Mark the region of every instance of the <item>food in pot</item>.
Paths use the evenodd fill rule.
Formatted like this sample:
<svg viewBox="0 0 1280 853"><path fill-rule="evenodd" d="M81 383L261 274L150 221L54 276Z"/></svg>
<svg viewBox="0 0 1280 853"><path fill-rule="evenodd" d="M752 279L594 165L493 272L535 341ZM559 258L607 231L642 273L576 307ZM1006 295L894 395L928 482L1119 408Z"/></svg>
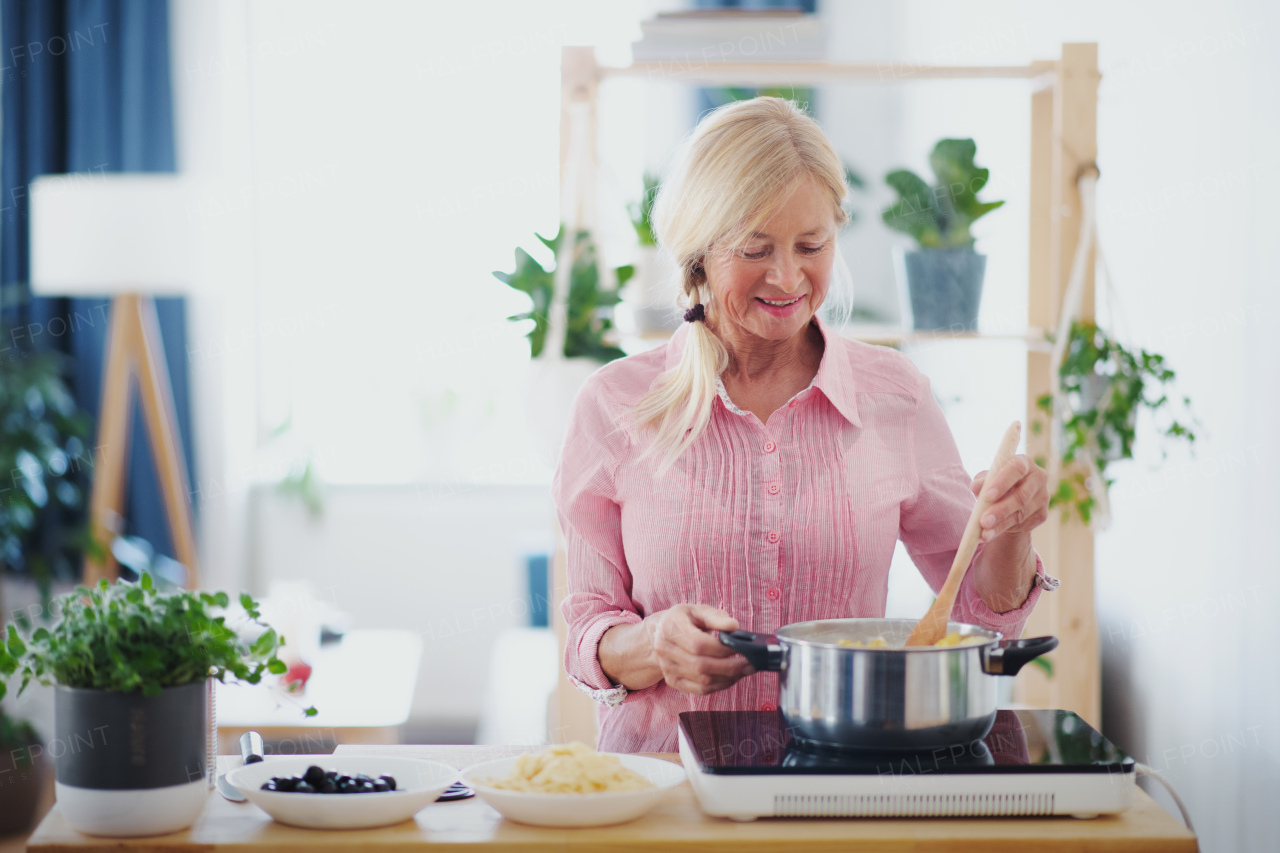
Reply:
<svg viewBox="0 0 1280 853"><path fill-rule="evenodd" d="M957 646L982 644L988 641L984 638L979 636L964 636L957 632L951 632L932 645L936 647Z"/></svg>
<svg viewBox="0 0 1280 853"><path fill-rule="evenodd" d="M890 644L882 637L877 637L865 643L859 640L848 640L842 639L837 641L837 645L842 647L859 648L890 648Z"/></svg>
<svg viewBox="0 0 1280 853"><path fill-rule="evenodd" d="M653 783L640 774L623 766L616 756L599 753L582 743L574 742L566 745L555 745L539 754L529 753L519 756L511 773L502 779L477 781L500 789L533 793L574 794L632 791L654 787Z"/></svg>
<svg viewBox="0 0 1280 853"><path fill-rule="evenodd" d="M932 645L938 647L958 646L983 644L988 641L980 636L965 636L957 632L951 632ZM837 646L849 648L897 648L882 637L876 637L868 641L837 639Z"/></svg>
<svg viewBox="0 0 1280 853"><path fill-rule="evenodd" d="M262 790L295 793L347 794L384 792L396 790L396 782L393 777L386 775L374 778L361 773L353 777L333 771L327 771L316 765L311 765L302 776L290 777L273 777L261 785Z"/></svg>

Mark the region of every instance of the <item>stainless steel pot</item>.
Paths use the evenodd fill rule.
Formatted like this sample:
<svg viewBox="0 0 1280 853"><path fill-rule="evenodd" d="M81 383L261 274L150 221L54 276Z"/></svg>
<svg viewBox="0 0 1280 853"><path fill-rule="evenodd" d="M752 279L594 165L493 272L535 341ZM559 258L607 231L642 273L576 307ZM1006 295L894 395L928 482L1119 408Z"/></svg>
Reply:
<svg viewBox="0 0 1280 853"><path fill-rule="evenodd" d="M916 623L913 619L843 619L812 621L785 626L772 635L739 631L718 633L722 642L747 658L756 670L780 672L780 708L792 737L810 745L843 749L926 750L978 741L990 731L997 709L997 675L1015 675L1024 664L1058 646L1055 636L1006 641L1000 633L964 623L948 623L948 631L984 640L978 645L901 648ZM866 642L880 636L897 648L854 648L837 644L841 640Z"/></svg>

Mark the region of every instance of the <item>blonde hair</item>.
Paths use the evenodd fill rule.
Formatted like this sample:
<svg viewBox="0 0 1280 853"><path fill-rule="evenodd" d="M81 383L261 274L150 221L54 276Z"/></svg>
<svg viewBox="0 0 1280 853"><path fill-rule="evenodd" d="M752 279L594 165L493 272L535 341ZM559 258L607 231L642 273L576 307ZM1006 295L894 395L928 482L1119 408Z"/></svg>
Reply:
<svg viewBox="0 0 1280 853"><path fill-rule="evenodd" d="M815 120L790 101L772 97L760 97L721 106L702 119L678 152L675 167L663 181L654 204L652 218L659 246L671 256L678 270L681 307L703 306L709 317L717 310L706 278L705 263L712 246L729 251L742 247L752 232L761 228L803 178L809 177L831 193L832 213L838 227L848 220L842 205L847 193L843 163ZM638 402L632 414L639 429L655 431L645 455L656 452L665 455L658 471L665 471L704 431L710 419L718 378L729 365L728 350L705 322L692 322L679 365L663 374L650 392ZM837 249L837 271L847 275Z"/></svg>

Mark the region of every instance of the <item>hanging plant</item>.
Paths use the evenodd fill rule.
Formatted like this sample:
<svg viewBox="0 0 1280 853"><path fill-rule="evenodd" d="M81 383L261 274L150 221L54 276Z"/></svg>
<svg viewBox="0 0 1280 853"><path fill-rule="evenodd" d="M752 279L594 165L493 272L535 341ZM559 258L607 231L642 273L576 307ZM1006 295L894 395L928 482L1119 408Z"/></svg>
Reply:
<svg viewBox="0 0 1280 853"><path fill-rule="evenodd" d="M615 343L612 309L621 299L619 291L635 272L632 266L615 267L616 286L603 289L595 246L588 231L580 230L576 237L566 310L567 320L564 350L565 358L586 357L605 363L626 355ZM554 288L554 272L545 269L523 249L515 250L516 267L513 273L496 271L492 274L507 285L528 295L532 301L531 309L507 318L512 321L534 320L534 325L527 335L531 345L531 355L535 358L541 355L545 345L548 319ZM565 230L562 226L554 238L534 234L556 256Z"/></svg>
<svg viewBox="0 0 1280 853"><path fill-rule="evenodd" d="M1158 433L1165 439L1161 455L1167 457L1170 441L1183 441L1193 447L1197 435L1189 424L1197 423L1190 412L1190 399L1184 395L1176 406L1171 395L1175 375L1162 355L1141 349L1131 352L1092 323L1074 322L1064 358L1059 368L1060 387L1066 402L1066 410L1060 413L1064 444L1062 459L1064 469L1083 459L1092 459L1105 490L1115 481L1105 476L1108 463L1132 458L1138 410L1146 408L1156 417ZM1050 507L1063 507L1065 517L1074 509L1084 523L1090 524L1097 503L1084 472L1077 466L1059 481L1050 498ZM1036 403L1052 422L1054 415L1054 395L1045 394ZM1032 429L1039 432L1044 426L1037 422Z"/></svg>

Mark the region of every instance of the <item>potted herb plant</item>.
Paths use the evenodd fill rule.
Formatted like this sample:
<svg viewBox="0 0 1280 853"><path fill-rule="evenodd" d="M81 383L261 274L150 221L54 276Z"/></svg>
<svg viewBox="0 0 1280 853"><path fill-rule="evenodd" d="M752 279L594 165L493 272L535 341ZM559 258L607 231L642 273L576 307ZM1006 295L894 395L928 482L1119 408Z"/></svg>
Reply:
<svg viewBox="0 0 1280 853"><path fill-rule="evenodd" d="M1056 416L1062 426L1064 441L1062 461L1068 473L1055 485L1049 506L1075 510L1086 524L1091 522L1097 501L1088 486L1085 472L1070 466L1087 454L1096 467L1102 488L1109 488L1113 481L1105 476L1108 463L1132 458L1138 412L1144 407L1157 417L1157 429L1165 440L1195 442L1189 397L1181 397L1182 420L1177 413L1171 386L1176 377L1161 354L1127 349L1094 323L1073 322L1063 361L1059 368L1059 382L1067 408ZM1054 420L1054 396L1048 393L1037 400L1037 406Z"/></svg>
<svg viewBox="0 0 1280 853"><path fill-rule="evenodd" d="M0 709L0 836L26 832L34 824L47 770L39 737L29 722L12 717Z"/></svg>
<svg viewBox="0 0 1280 853"><path fill-rule="evenodd" d="M881 214L886 225L915 239L918 249L903 253L902 264L915 330L976 331L986 260L986 256L976 253L970 227L974 221L1003 205L1003 201L982 202L976 197L988 182L989 170L975 166L976 143L971 139L944 139L938 142L928 159L937 182L932 186L909 170L894 170L885 177L888 185L898 193L898 200Z"/></svg>
<svg viewBox="0 0 1280 853"><path fill-rule="evenodd" d="M621 299L620 290L635 273L631 265L613 269L614 284L606 287L594 243L588 231L582 230L575 235L565 311L566 327L557 335L551 335L550 322L555 286L555 273L546 269L522 249L515 249L516 269L511 273L494 271L493 275L507 285L530 296L531 309L508 317L512 321L534 321L527 334L534 363L528 387L528 413L546 459L555 460L567 429L572 400L587 377L601 365L626 354L617 346L612 316L613 308ZM554 238L535 236L560 259L565 230L563 226ZM547 340L558 337L564 342L561 353L547 352Z"/></svg>
<svg viewBox="0 0 1280 853"><path fill-rule="evenodd" d="M248 594L239 597L246 616L242 629L260 632L252 642L245 641L224 614L231 602L226 594L182 590L160 591L147 573L136 583L102 581L96 588L80 587L53 600L54 625L23 631L11 623L0 656L0 699L7 681L20 679L19 694L33 681L55 686L54 739L48 750L54 764L58 807L72 828L91 835L142 836L176 832L190 825L202 810L208 793L209 680L230 678L257 684L266 672L281 674L287 669L276 655L284 640L260 620L256 602Z"/></svg>

